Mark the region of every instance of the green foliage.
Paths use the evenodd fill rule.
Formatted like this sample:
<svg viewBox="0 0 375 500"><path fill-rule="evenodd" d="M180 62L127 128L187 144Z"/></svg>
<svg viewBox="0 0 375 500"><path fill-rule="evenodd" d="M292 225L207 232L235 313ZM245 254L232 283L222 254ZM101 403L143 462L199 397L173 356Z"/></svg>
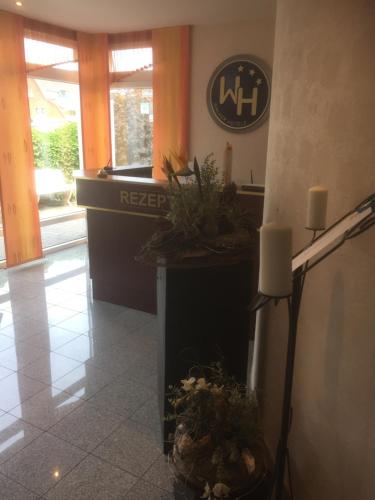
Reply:
<svg viewBox="0 0 375 500"><path fill-rule="evenodd" d="M197 177L189 177L186 184L181 185L171 182L169 188L169 195L170 209L167 218L176 230L182 232L186 241L193 242L201 237L202 232L207 236L216 236L218 232L216 222L216 218L219 211L220 201L220 191L221 185L218 179L218 173L212 153L205 158L200 171L200 183Z"/></svg>
<svg viewBox="0 0 375 500"><path fill-rule="evenodd" d="M73 178L72 174L73 170L79 169L79 157L78 134L77 125L74 121L48 132L42 132L32 127L32 137L34 153L34 160L36 168L53 168L62 170L67 182L71 182Z"/></svg>
<svg viewBox="0 0 375 500"><path fill-rule="evenodd" d="M169 401L175 412L169 414L168 419L176 421L176 427L180 429L194 441L198 441L208 435L215 448L229 442L240 449L253 447L260 437L260 430L257 404L254 396L247 394L246 387L237 383L233 377L229 377L224 371L220 363L216 363L206 367L196 367L191 369L187 379L181 381L181 386L170 387Z"/></svg>
<svg viewBox="0 0 375 500"><path fill-rule="evenodd" d="M258 408L255 397L246 393L246 387L236 382L233 377L227 377L219 362L206 367L195 367L190 370L187 378L181 381L181 386L170 386L169 401L174 411L169 416L168 420L174 420L176 424L172 457L178 475L190 480L195 486L205 488L201 498L214 499L227 497L230 492L237 498L236 492L249 487L264 470L262 452L262 436L259 423Z"/></svg>
<svg viewBox="0 0 375 500"><path fill-rule="evenodd" d="M34 160L36 168L45 168L47 161L47 154L46 141L45 136L46 134L32 127L32 138L34 154Z"/></svg>
<svg viewBox="0 0 375 500"><path fill-rule="evenodd" d="M59 162L62 169L65 177L69 181L73 181L72 171L79 168L79 151L78 140L77 125L73 122L72 122L61 128L60 137L60 141L58 153L59 155Z"/></svg>
<svg viewBox="0 0 375 500"><path fill-rule="evenodd" d="M166 217L171 224L174 231L182 233L185 241L188 245L199 243L204 239L216 238L220 235L231 233L244 229L254 229L251 217L242 211L236 202L237 186L233 183L224 186L219 179L214 157L212 153L204 159L201 168L195 159L193 176L188 177L186 183L173 182L179 174L169 175L169 195L170 209Z"/></svg>
<svg viewBox="0 0 375 500"><path fill-rule="evenodd" d="M205 158L201 168L195 158L194 163L194 173L175 154L174 156L180 168L177 172L173 169L171 161L165 158L164 163L164 169L169 181L168 193L169 209L165 217L158 220L159 228L142 250L139 259L148 262L157 262L159 257L164 257L171 264L187 257L208 254L224 255L229 254L234 258L239 258L251 248L254 244L255 225L251 214L241 209L236 200L237 186L233 183L224 186L218 178L218 173L212 153Z"/></svg>

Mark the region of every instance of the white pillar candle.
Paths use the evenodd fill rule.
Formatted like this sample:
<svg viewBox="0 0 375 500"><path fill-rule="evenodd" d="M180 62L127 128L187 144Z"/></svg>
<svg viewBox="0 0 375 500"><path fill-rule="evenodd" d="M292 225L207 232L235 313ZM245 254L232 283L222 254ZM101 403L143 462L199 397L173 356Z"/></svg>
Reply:
<svg viewBox="0 0 375 500"><path fill-rule="evenodd" d="M292 294L292 231L290 227L284 226L272 222L262 226L260 230L260 272L259 289L262 294L273 297L284 297Z"/></svg>
<svg viewBox="0 0 375 500"><path fill-rule="evenodd" d="M225 185L231 183L232 179L232 165L233 149L231 144L227 142L227 143L226 147L224 151L223 172L223 181Z"/></svg>
<svg viewBox="0 0 375 500"><path fill-rule="evenodd" d="M307 216L306 223L306 228L313 230L321 230L325 229L326 225L327 204L328 198L328 190L323 186L314 186L309 189L308 194Z"/></svg>

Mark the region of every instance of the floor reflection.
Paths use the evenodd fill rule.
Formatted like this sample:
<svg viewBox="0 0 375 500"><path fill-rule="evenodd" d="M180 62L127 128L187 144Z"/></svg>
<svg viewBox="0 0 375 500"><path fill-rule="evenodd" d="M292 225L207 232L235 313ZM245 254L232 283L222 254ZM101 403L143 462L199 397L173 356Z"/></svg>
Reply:
<svg viewBox="0 0 375 500"><path fill-rule="evenodd" d="M132 439L145 448L141 453L149 458L149 465L160 455L160 425L157 407L156 380L156 321L154 316L111 304L93 301L88 269L87 249L84 245L49 256L36 263L10 270L0 270L0 488L6 487L9 492L1 499L50 497L48 492L61 482L62 498L70 498L68 477L82 461L82 481L90 485L98 467L102 468L106 476L116 478L108 483L111 490L106 497L126 498L125 492L137 482L138 458L126 444ZM85 462L88 453L97 448L95 459ZM129 468L135 472L130 481L125 471ZM24 492L17 497L21 484ZM93 489L86 498L93 498ZM1 482L5 475L7 483Z"/></svg>
<svg viewBox="0 0 375 500"><path fill-rule="evenodd" d="M87 274L87 256L84 247L60 253L38 262L18 269L0 272L0 463L8 458L39 432L45 430L76 407L80 396L84 395L85 365L81 364L94 356L92 337L57 326L79 315L85 315L90 308L91 296L90 284ZM78 367L80 368L82 389L77 391L77 396L53 386L52 383ZM75 340L79 341L68 349L66 357L55 351ZM76 359L78 352L80 360Z"/></svg>

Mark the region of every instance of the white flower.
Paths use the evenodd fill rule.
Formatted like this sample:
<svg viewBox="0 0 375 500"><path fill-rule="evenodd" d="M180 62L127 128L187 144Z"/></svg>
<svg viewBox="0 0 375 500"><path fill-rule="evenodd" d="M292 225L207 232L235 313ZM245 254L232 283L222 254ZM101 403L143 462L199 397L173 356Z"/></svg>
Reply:
<svg viewBox="0 0 375 500"><path fill-rule="evenodd" d="M187 392L191 391L196 380L194 377L190 377L189 379L185 379L181 380L182 385L182 389Z"/></svg>
<svg viewBox="0 0 375 500"><path fill-rule="evenodd" d="M254 472L256 467L255 460L254 456L253 456L248 448L246 448L242 451L241 455L246 467L249 474L250 476Z"/></svg>
<svg viewBox="0 0 375 500"><path fill-rule="evenodd" d="M206 382L205 378L200 378L196 380L198 381L197 382L196 387L198 390L201 389L208 389L210 386L211 385Z"/></svg>
<svg viewBox="0 0 375 500"><path fill-rule="evenodd" d="M203 494L200 498L203 499L211 499L211 489L207 481L206 483Z"/></svg>
<svg viewBox="0 0 375 500"><path fill-rule="evenodd" d="M230 492L230 488L223 483L216 483L212 491L215 497L217 498L221 498L228 497Z"/></svg>
<svg viewBox="0 0 375 500"><path fill-rule="evenodd" d="M187 435L189 434L184 434L178 439L177 444L177 448L179 453L182 454L191 447L191 446L193 442L190 436Z"/></svg>
<svg viewBox="0 0 375 500"><path fill-rule="evenodd" d="M218 385L214 384L211 390L212 393L215 394L221 394L222 392L222 390L224 386L220 386L220 388Z"/></svg>

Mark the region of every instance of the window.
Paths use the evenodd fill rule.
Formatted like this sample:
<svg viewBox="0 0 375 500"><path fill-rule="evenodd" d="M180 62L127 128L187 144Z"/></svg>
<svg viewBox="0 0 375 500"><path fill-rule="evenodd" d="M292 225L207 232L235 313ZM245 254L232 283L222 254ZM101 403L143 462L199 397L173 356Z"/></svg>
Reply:
<svg viewBox="0 0 375 500"><path fill-rule="evenodd" d="M74 171L81 169L83 165L82 158L80 108L80 101L78 79L78 64L75 60L76 52L74 48L25 37L24 41L26 62L28 69L28 90L34 157L36 188L38 199L43 250L76 240L80 240L86 236L85 211L76 205Z"/></svg>
<svg viewBox="0 0 375 500"><path fill-rule="evenodd" d="M67 182L71 182L73 171L80 168L79 125L79 92L78 85L59 81L41 79L29 77L28 81L30 114L33 140L35 165L37 169L49 168L56 169L61 169Z"/></svg>
<svg viewBox="0 0 375 500"><path fill-rule="evenodd" d="M144 164L151 165L152 159L152 123L153 119L152 108L152 88L147 89L149 95L144 95L144 89L137 87L127 87L123 88L112 88L110 93L111 97L112 135L114 166L120 166L136 164Z"/></svg>
<svg viewBox="0 0 375 500"><path fill-rule="evenodd" d="M63 63L67 63L75 59L74 49L69 47L32 39L26 37L24 39L25 59L28 64L43 66L54 65Z"/></svg>
<svg viewBox="0 0 375 500"><path fill-rule="evenodd" d="M111 71L113 83L110 92L113 166L121 166L139 164L152 165L153 113L152 68L152 48L140 48L138 49L123 49L111 51Z"/></svg>
<svg viewBox="0 0 375 500"><path fill-rule="evenodd" d="M115 73L124 72L130 72L144 70L152 70L152 50L151 46L146 48L128 49L111 50L111 72Z"/></svg>

